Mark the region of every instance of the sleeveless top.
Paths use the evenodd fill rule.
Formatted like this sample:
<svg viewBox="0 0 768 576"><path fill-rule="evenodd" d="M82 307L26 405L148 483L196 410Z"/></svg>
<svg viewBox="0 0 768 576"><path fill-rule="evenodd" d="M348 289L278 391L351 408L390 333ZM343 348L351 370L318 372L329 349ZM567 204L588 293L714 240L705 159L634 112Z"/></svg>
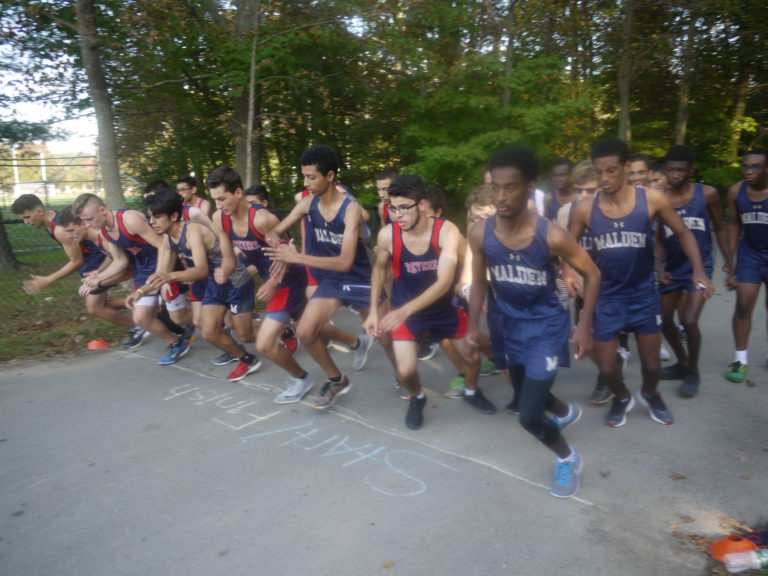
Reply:
<svg viewBox="0 0 768 576"><path fill-rule="evenodd" d="M134 272L138 269L146 270L150 269L154 270L157 263L157 249L141 237L130 234L125 227L123 220L124 213L128 209L118 209L114 214L119 234L117 239L112 238L107 230L106 226L102 227L101 232L102 236L112 243L124 249L127 253L129 258L134 266Z"/></svg>
<svg viewBox="0 0 768 576"><path fill-rule="evenodd" d="M253 223L254 218L259 210L266 209L260 204L251 204L248 209L248 226L246 234L242 236L237 235L232 224L231 216L222 212L222 227L231 240L233 245L241 251L243 264L255 266L262 280L265 281L270 278L270 267L272 262L262 249L267 245L265 238L255 227ZM306 273L302 266L291 265L279 286L306 286ZM242 261L238 257L238 262Z"/></svg>
<svg viewBox="0 0 768 576"><path fill-rule="evenodd" d="M348 196L344 198L334 218L330 221L326 221L320 212L319 205L320 197L314 195L307 215L305 240L306 244L305 250L306 254L321 257L335 257L341 254L342 239L345 233L345 226L344 219L347 209L354 200ZM356 239L356 249L353 264L349 271L343 272L310 268L312 275L319 281L330 280L343 284L369 285L372 269L370 260L359 235Z"/></svg>
<svg viewBox="0 0 768 576"><path fill-rule="evenodd" d="M75 272L82 277L88 272L98 269L104 261L109 255L101 246L87 239L80 241L79 246L84 260L82 265ZM58 224L58 219L61 213L57 210L54 210L55 214L50 223L51 228L45 227L46 231L49 235L57 244L62 245L55 236L55 230Z"/></svg>
<svg viewBox="0 0 768 576"><path fill-rule="evenodd" d="M768 197L761 202L753 202L749 200L747 190L747 182L743 181L735 200L736 206L742 225L742 229L740 243L742 243L754 251L768 253Z"/></svg>
<svg viewBox="0 0 768 576"><path fill-rule="evenodd" d="M430 241L427 250L422 254L417 255L408 250L403 241L403 231L398 222L392 223L392 263L393 279L391 299L393 307L399 307L416 298L437 281L437 275L439 256L441 251L439 245L439 234L445 220L441 218L432 220L432 228ZM419 316L444 316L452 307L452 294L450 290L429 306L418 312Z"/></svg>
<svg viewBox="0 0 768 576"><path fill-rule="evenodd" d="M185 268L195 267L191 249L187 243L187 227L189 222L185 221L182 226L182 232L178 243L173 240L170 235L168 237L169 245L172 250L177 253ZM214 233L214 244L207 252L209 278L213 278L213 273L216 268L220 268L223 260L218 236ZM229 278L229 282L235 287L239 287L245 285L251 279L245 267L239 259L235 257L235 267Z"/></svg>
<svg viewBox="0 0 768 576"><path fill-rule="evenodd" d="M625 300L636 298L638 293L655 290L653 230L649 219L647 198L644 187L635 187L635 206L629 214L621 218L610 218L604 215L599 207L599 191L595 194L591 214L590 223L593 239L590 254L601 272L600 298L607 298Z"/></svg>
<svg viewBox="0 0 768 576"><path fill-rule="evenodd" d="M704 268L711 270L713 265L712 248L711 223L707 208L702 184L696 183L691 201L686 204L675 209L687 228L692 232L698 244ZM665 252L665 271L669 272L675 280L689 278L692 273L692 265L681 247L678 236L664 224L663 229L663 241Z"/></svg>
<svg viewBox="0 0 768 576"><path fill-rule="evenodd" d="M511 250L498 239L494 230L497 216L493 215L486 220L482 249L485 255L490 276L490 285L496 301L496 305L507 318L522 320L538 320L566 315L569 314L560 303L555 284L555 279L557 272L554 260L550 253L547 241L548 220L537 215L535 233L529 245L519 250Z"/></svg>

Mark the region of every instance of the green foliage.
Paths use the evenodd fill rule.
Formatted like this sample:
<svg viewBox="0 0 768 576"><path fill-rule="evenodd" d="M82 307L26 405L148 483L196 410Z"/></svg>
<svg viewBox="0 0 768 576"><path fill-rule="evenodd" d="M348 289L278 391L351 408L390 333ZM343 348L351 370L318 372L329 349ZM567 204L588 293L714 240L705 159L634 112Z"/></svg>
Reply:
<svg viewBox="0 0 768 576"><path fill-rule="evenodd" d="M172 178L193 171L202 178L219 163L242 169L252 49L255 45L254 151L262 180L270 187L279 204L288 205L300 184L297 159L305 147L316 142L335 146L344 162L341 179L357 191L369 191L374 175L387 165L422 174L428 181L459 195L478 181L483 162L494 148L510 142L524 143L540 153L544 166L556 155L584 159L594 139L615 133L618 113L617 82L623 12L615 1L534 0L527 2L457 0L452 2L342 0L320 6L309 0L286 2L221 2L214 0L100 0L96 2L101 53L113 97L123 170L143 180ZM759 0L705 0L695 3L636 0L631 43L631 113L634 149L659 156L673 142L681 79L691 69L687 141L696 147L700 165L715 168L733 163L739 149L766 142L768 114L763 88L768 82L768 61L763 57L768 29ZM0 61L17 74L10 80L12 97L0 96L3 104L19 98L54 99L74 110L87 106L72 4L21 0L0 7ZM694 32L689 54L686 34Z"/></svg>

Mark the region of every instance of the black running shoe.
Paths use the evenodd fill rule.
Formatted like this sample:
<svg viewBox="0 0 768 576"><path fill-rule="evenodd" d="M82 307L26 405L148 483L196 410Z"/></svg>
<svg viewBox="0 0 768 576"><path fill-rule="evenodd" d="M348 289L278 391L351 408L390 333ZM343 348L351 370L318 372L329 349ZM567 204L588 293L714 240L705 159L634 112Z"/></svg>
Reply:
<svg viewBox="0 0 768 576"><path fill-rule="evenodd" d="M465 402L483 414L495 414L497 411L496 407L485 397L481 389L477 388L473 395L466 395L466 390L463 399Z"/></svg>
<svg viewBox="0 0 768 576"><path fill-rule="evenodd" d="M419 398L415 396L412 396L409 401L409 407L405 419L405 424L409 429L414 430L421 428L423 421L423 410L426 404L426 396Z"/></svg>

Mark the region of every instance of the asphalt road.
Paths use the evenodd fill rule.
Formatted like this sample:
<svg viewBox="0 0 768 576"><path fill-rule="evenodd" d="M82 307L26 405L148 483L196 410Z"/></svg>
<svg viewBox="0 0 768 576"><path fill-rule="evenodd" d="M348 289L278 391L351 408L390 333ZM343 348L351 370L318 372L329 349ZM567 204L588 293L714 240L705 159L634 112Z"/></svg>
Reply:
<svg viewBox="0 0 768 576"><path fill-rule="evenodd" d="M61 360L13 362L0 367L0 568L2 576L336 575L559 574L685 575L706 573L709 557L696 547L697 536L711 537L729 532L734 519L753 526L768 521L768 370L765 366L765 312L762 294L752 333L750 383L729 384L722 375L732 353L730 322L734 296L720 290L705 308L701 392L695 399L677 399L675 381L660 385L675 418L673 426L660 426L637 406L622 429L611 429L602 423L605 409L588 405L596 371L587 361L560 371L555 393L584 407L584 417L567 432L568 440L585 455L581 493L568 501L548 494L554 458L507 414L481 415L460 401L442 397L452 373L443 354L419 365L429 399L424 428L412 433L402 423L407 405L395 392L391 370L380 348L374 348L363 372L349 374L354 387L327 412L312 411L307 402L279 407L271 402L284 376L269 363L237 385L224 380L228 368L208 365L216 351L202 341L176 366L156 366L163 347L152 339L134 354L112 349ZM500 409L510 400L510 390L498 375L480 379L485 393ZM630 389L640 388L639 362L634 354L625 376ZM359 317L342 310L337 322L354 330ZM333 352L343 370L350 368L351 354ZM319 381L320 372L300 349L299 356Z"/></svg>

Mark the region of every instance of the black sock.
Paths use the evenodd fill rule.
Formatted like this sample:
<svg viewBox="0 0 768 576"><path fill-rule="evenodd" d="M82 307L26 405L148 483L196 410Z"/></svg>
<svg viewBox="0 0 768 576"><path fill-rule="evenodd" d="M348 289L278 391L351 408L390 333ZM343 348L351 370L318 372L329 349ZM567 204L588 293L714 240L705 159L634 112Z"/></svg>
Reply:
<svg viewBox="0 0 768 576"><path fill-rule="evenodd" d="M250 364L254 361L255 357L251 354L246 352L243 356L240 357L240 360L248 364Z"/></svg>
<svg viewBox="0 0 768 576"><path fill-rule="evenodd" d="M336 383L340 383L342 379L342 375L339 376L334 378L329 378L329 381Z"/></svg>

